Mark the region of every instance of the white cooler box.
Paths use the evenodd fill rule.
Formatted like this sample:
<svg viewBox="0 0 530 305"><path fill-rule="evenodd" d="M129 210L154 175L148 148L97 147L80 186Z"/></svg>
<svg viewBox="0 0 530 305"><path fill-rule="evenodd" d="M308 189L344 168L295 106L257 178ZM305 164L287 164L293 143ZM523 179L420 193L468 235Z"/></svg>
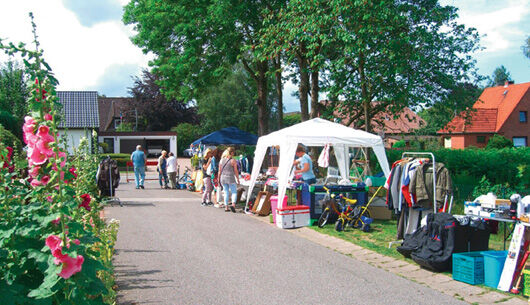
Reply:
<svg viewBox="0 0 530 305"><path fill-rule="evenodd" d="M310 211L308 206L302 205L296 206L289 206L276 210L277 213L276 218L276 225L280 228L294 228L306 226L309 226L310 220Z"/></svg>

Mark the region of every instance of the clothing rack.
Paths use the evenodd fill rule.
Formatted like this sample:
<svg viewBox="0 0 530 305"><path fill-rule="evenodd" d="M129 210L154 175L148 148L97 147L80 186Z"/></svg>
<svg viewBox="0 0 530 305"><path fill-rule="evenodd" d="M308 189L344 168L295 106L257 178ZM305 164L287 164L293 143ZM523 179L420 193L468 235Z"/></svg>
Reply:
<svg viewBox="0 0 530 305"><path fill-rule="evenodd" d="M113 204L117 202L120 206L121 207L123 207L123 205L120 199L117 197L115 195L113 187L112 168L113 167L109 166L109 187L110 195L109 197L104 199L105 204L106 203L110 203L112 207L113 205ZM110 156L108 156L107 159L110 159Z"/></svg>
<svg viewBox="0 0 530 305"><path fill-rule="evenodd" d="M436 162L434 154L430 152L403 152L401 158L402 160L406 157L410 157L414 158L417 157L426 157L424 156L430 157L432 162L433 174L433 203L433 213L436 214L438 209L437 210L436 191L436 181L437 183L436 174ZM395 241L389 242L389 249L395 244L402 243L404 240L397 240ZM450 213L452 208L453 198L452 193L451 196L448 209L446 210ZM447 194L444 199L444 203L443 210L445 213L447 202ZM403 194L400 186L399 193L399 198L402 198ZM403 226L408 228L408 222Z"/></svg>

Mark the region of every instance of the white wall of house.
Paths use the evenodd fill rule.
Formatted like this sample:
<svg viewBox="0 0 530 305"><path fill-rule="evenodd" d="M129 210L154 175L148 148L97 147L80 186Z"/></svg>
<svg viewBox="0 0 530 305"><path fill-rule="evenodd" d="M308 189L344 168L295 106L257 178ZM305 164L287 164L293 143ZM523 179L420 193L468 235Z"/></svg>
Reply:
<svg viewBox="0 0 530 305"><path fill-rule="evenodd" d="M149 140L169 140L169 152L173 152L176 156L177 152L177 136L98 136L98 142L104 142L104 139L109 138L114 139L114 153L120 153L120 140L137 140L139 145L142 143L144 139Z"/></svg>
<svg viewBox="0 0 530 305"><path fill-rule="evenodd" d="M76 148L80 145L80 140L84 137L86 137L88 141L89 145L90 148L92 144L92 130L90 129L70 129L66 130L62 129L59 129L59 136L66 135L67 146L67 150L69 154L73 154L74 150L74 146Z"/></svg>

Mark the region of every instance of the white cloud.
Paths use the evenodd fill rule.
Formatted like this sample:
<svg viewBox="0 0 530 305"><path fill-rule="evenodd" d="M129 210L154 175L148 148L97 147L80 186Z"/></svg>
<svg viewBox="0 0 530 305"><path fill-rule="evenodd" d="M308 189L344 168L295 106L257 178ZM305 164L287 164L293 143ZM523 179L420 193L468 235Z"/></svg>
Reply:
<svg viewBox="0 0 530 305"><path fill-rule="evenodd" d="M11 2L3 7L0 13L0 37L9 41L17 43L21 41L29 44L32 40L31 26L28 14L31 10L34 14L39 39L45 58L52 68L60 84L57 90L85 90L93 87L98 84L99 80L104 78L104 73L113 65L138 65L137 71L146 66L149 58L130 42L129 38L132 33L132 29L122 24L120 20L101 22L89 27L82 26L77 18L76 14L65 8L60 0L54 0L42 1L30 0L21 2ZM121 76L131 83L129 74ZM123 87L122 95L126 95L126 87Z"/></svg>
<svg viewBox="0 0 530 305"><path fill-rule="evenodd" d="M491 53L500 52L512 48L518 48L526 34L522 28L525 23L528 27L528 21L530 17L530 0L515 0L513 1L475 1L471 2L465 1L457 1L454 3L446 0L444 4L454 5L459 8L459 21L467 26L476 28L481 35L486 35L481 40L481 45L486 48L482 53Z"/></svg>

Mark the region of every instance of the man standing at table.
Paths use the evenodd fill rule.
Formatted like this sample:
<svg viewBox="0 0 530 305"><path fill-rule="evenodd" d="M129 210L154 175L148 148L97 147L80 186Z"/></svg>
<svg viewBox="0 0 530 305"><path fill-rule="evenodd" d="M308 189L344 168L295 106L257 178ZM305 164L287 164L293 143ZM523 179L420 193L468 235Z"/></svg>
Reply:
<svg viewBox="0 0 530 305"><path fill-rule="evenodd" d="M142 145L137 145L136 150L131 155L131 161L133 162L135 178L136 188L137 189L141 188L144 189L145 172L146 156L142 149Z"/></svg>

